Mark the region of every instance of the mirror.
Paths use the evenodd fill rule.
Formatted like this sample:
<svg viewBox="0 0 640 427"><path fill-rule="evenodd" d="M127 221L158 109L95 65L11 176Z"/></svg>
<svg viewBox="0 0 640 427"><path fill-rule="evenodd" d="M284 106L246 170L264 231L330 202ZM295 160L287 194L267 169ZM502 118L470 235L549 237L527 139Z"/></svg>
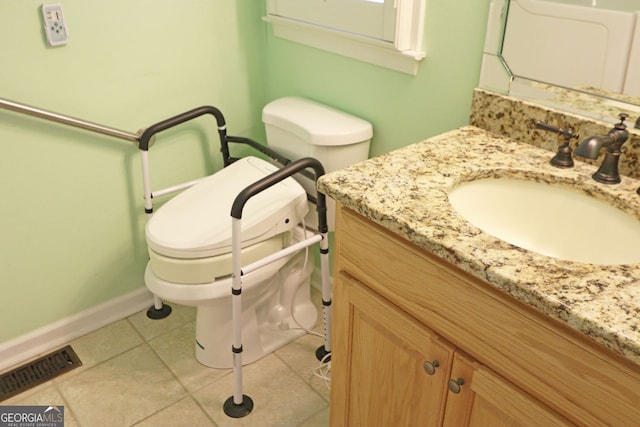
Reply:
<svg viewBox="0 0 640 427"><path fill-rule="evenodd" d="M479 87L489 90L602 120L614 121L620 112L627 112L635 122L640 113L640 0L491 0Z"/></svg>

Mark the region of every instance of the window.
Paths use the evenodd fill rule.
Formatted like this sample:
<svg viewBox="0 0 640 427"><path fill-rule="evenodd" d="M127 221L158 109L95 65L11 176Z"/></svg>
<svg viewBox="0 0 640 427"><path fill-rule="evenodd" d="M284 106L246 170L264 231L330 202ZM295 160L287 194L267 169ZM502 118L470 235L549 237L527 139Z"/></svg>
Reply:
<svg viewBox="0 0 640 427"><path fill-rule="evenodd" d="M421 49L424 18L424 0L267 0L267 15L264 19L272 24L276 36L410 74L416 74L418 62L426 56Z"/></svg>

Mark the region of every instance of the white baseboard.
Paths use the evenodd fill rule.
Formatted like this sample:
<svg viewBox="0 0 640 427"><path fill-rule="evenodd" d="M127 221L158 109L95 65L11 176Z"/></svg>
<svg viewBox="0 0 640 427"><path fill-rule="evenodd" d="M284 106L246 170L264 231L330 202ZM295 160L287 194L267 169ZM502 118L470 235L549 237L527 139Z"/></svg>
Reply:
<svg viewBox="0 0 640 427"><path fill-rule="evenodd" d="M127 317L153 305L153 295L144 287L68 317L19 337L13 339L0 344L0 372L60 347L79 337L116 321Z"/></svg>

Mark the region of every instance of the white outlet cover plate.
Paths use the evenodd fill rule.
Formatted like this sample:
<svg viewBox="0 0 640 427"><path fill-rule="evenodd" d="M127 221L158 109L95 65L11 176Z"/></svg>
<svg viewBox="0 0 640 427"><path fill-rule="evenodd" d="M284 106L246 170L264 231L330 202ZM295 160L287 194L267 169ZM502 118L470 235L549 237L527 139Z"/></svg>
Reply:
<svg viewBox="0 0 640 427"><path fill-rule="evenodd" d="M45 31L49 45L52 46L66 45L68 42L68 32L61 4L59 3L42 4L42 12L44 21Z"/></svg>

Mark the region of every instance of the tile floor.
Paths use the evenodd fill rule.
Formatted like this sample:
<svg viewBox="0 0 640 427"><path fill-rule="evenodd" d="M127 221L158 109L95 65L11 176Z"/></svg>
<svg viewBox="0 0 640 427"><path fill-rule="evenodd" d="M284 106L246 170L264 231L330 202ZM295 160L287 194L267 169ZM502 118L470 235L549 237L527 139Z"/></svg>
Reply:
<svg viewBox="0 0 640 427"><path fill-rule="evenodd" d="M70 343L84 365L49 382L4 401L0 405L57 405L65 407L65 427L182 426L320 427L328 425L329 411L328 407L329 391L324 381L313 374L313 369L318 365L314 350L323 343L321 337L306 335L245 368L243 372L244 392L254 400L254 410L246 417L238 419L228 418L222 410L223 402L233 394L232 370L217 370L205 367L197 362L194 355L195 309L172 304L173 312L167 319L152 321L141 312L77 339ZM320 308L320 294L314 290L312 298ZM322 331L321 320L315 330Z"/></svg>

